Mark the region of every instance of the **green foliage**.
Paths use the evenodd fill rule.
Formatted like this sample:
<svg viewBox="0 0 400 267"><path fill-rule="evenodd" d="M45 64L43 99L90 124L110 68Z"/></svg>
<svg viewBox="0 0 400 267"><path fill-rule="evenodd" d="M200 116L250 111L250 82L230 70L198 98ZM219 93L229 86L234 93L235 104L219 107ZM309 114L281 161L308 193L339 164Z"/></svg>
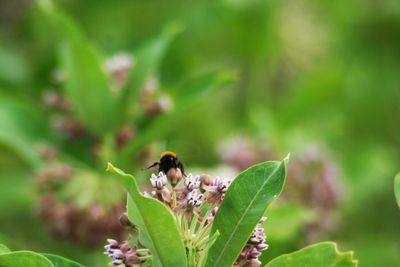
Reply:
<svg viewBox="0 0 400 267"><path fill-rule="evenodd" d="M4 245L0 243L0 266L3 267L65 267L85 267L80 264L65 258L57 255L47 254L41 254L30 251L18 251L12 252Z"/></svg>
<svg viewBox="0 0 400 267"><path fill-rule="evenodd" d="M124 168L135 168L142 162L132 161L133 156L145 160L138 152L149 147L152 142L160 141L153 150L162 150L164 145L180 152L186 165L217 164L216 145L229 135L239 132L254 136L260 133L249 127L249 114L253 115L262 135L273 137L263 141L277 153L310 143L321 143L337 160L339 173L346 185L343 201L334 209L339 218L355 218L337 223L341 244L354 248L365 267L394 266L400 261L395 249L400 214L393 200L393 190L399 207L399 175L393 180L393 173L398 172L399 160L400 129L396 116L399 105L400 17L398 1L303 1L299 2L239 0L199 1L188 4L183 1L121 1L116 4L112 1L54 1L60 8L49 0L37 0L41 14L25 1L1 1L0 8L2 17L0 59L0 84L9 96L0 95L0 155L4 167L19 170L18 161L9 155L10 149L34 168L42 164L35 150L36 144L43 140L56 145L66 162L90 168L90 173L79 169L64 192L67 197L81 203L121 198L108 180L103 178L102 170L105 161L125 162ZM49 87L49 74L57 64L62 64L72 78L64 89L75 103L77 113L71 114L85 123L102 143L106 132L115 130L120 122L133 123L137 137L119 152L107 147L112 152L99 160L92 155L93 141L63 142L58 134L55 139L48 138L46 110L38 104L41 90ZM32 173L19 180L1 169L3 186L1 206L7 207L2 212L4 235L14 238L19 246L31 245L42 249L48 236L33 238L28 229L15 235L14 230L24 227L23 214L17 216L16 205L25 205L24 211L35 205L31 185ZM264 256L271 259L270 252L290 251L292 245L303 241L300 230L313 216L300 208L281 206L279 202L268 214L268 220L264 223L271 248ZM198 90L200 94L183 100L191 84L176 86L165 82L178 80L200 69L208 69L229 65L240 72L240 81L225 94L215 94L216 90ZM160 74L161 89L175 88L173 98L175 109L151 120L136 117L138 91L147 77ZM131 70L132 78L120 95L110 97L104 89L110 87L101 67L103 56L123 49L131 51L136 65ZM187 30L174 39L177 32L167 24L178 17ZM213 107L203 116L204 109L191 108L202 97L204 105ZM56 44L62 44L62 58L57 63L53 51ZM77 258L90 262L91 257L82 252ZM373 207L377 214L372 219L366 207ZM275 240L288 242L276 248ZM373 229L382 229L378 238ZM175 129L176 122L182 120L181 125ZM93 73L83 68L93 68ZM220 74L210 74L211 79ZM63 248L71 254L74 250ZM157 36L146 42L150 36ZM13 225L12 231L6 226Z"/></svg>
<svg viewBox="0 0 400 267"><path fill-rule="evenodd" d="M128 202L128 217L140 230L140 237L142 244L149 248L154 257L153 261L155 266L186 266L186 257L185 248L181 239L178 227L171 212L162 203L155 199L145 197L140 193L134 177L116 168L109 163L106 171L116 174L129 193Z"/></svg>
<svg viewBox="0 0 400 267"><path fill-rule="evenodd" d="M353 260L353 252L348 252L342 253L337 250L337 245L332 242L324 242L309 246L293 253L280 256L274 259L264 267L307 267L311 266L326 267L357 267L357 261Z"/></svg>
<svg viewBox="0 0 400 267"><path fill-rule="evenodd" d="M61 61L62 68L65 73L66 81L65 90L80 120L85 123L90 130L97 134L114 130L118 121L116 117L116 97L112 93L108 79L102 67L103 59L95 47L88 43L82 35L78 26L67 16L50 4L45 4L46 1L39 1L39 6L47 17L63 34L62 38ZM102 116L99 114L107 114L107 116Z"/></svg>
<svg viewBox="0 0 400 267"><path fill-rule="evenodd" d="M228 190L221 206L219 209L213 224L212 232L219 231L220 235L210 250L207 263L207 266L231 266L239 255L242 249L248 240L254 228L259 221L268 206L281 192L284 184L286 173L286 164L283 160L282 162L267 162L256 165L243 172L233 181Z"/></svg>
<svg viewBox="0 0 400 267"><path fill-rule="evenodd" d="M139 96L138 94L150 77L158 74L161 61L173 39L181 30L181 26L176 23L167 25L160 35L140 46L133 54L133 66L130 70L131 77L126 86L120 93L116 94L112 92L110 83L102 67L104 59L96 48L87 41L77 24L49 1L39 1L39 6L46 19L61 33L61 66L65 73L66 80L65 91L75 110L79 119L95 134L102 135L113 132L127 121L132 122L132 111L137 107ZM185 81L173 91L174 97L173 110L161 115L154 119L144 123L144 129L140 130L140 135L122 151L122 158L126 158L146 145L167 133L173 123L189 109L197 101L208 96L216 89L234 80L234 74L229 72L215 71L194 77ZM108 114L103 117L99 114Z"/></svg>
<svg viewBox="0 0 400 267"><path fill-rule="evenodd" d="M397 202L397 203L400 208L400 173L396 175L394 182L394 189L395 195Z"/></svg>

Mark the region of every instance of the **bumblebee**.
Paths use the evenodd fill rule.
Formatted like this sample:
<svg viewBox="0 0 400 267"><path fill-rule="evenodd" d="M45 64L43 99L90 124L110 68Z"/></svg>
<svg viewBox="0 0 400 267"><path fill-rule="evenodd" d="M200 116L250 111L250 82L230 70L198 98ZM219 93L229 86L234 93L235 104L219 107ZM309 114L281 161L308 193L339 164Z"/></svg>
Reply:
<svg viewBox="0 0 400 267"><path fill-rule="evenodd" d="M186 176L184 172L184 167L177 157L177 156L174 152L168 151L166 151L161 154L159 162L155 162L146 169L154 168L152 167L158 166L159 168L159 172L162 172L167 175L168 180L170 181L173 186L174 186L181 180L182 176L182 175Z"/></svg>

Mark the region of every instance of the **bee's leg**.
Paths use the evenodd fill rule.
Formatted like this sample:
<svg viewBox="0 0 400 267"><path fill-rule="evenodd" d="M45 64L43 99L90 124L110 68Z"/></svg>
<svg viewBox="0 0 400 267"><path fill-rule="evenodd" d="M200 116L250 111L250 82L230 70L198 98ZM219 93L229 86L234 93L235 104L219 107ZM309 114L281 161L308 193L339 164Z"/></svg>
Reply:
<svg viewBox="0 0 400 267"><path fill-rule="evenodd" d="M154 168L152 167L158 166L161 164L158 162L156 162L146 168L147 169Z"/></svg>

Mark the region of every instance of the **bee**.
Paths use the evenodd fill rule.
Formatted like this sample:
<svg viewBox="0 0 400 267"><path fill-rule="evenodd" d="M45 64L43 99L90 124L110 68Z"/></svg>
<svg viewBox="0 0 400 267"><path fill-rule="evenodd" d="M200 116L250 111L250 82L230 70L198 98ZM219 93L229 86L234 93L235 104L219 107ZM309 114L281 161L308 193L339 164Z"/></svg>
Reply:
<svg viewBox="0 0 400 267"><path fill-rule="evenodd" d="M146 169L154 168L152 167L158 166L159 168L159 172L163 172L174 187L181 179L182 175L186 176L184 172L184 166L179 160L177 156L174 152L168 151L166 151L161 154L159 162L155 162Z"/></svg>

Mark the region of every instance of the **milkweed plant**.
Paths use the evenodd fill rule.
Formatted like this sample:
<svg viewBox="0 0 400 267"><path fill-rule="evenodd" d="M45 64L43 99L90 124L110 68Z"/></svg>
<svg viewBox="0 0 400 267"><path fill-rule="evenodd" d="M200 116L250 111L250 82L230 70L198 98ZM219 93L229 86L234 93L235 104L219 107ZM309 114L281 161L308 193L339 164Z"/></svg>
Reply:
<svg viewBox="0 0 400 267"><path fill-rule="evenodd" d="M37 154L31 146L35 139L19 140L17 148L32 164L37 171L36 185L41 197L39 212L54 232L69 230L63 237L71 237L78 243L89 245L105 243L105 252L110 266L199 267L247 266L288 267L294 266L347 267L358 266L351 252L341 253L333 242L324 242L309 246L296 252L262 262L261 254L268 254L268 247L275 245L268 242L268 218L264 217L267 207L278 198L284 187L288 159L258 163L243 171L236 177L216 177L184 171L178 167L152 173L148 179L149 190L141 191L135 177L108 163L107 174L102 170L108 160L123 168L135 169L141 165L133 160L146 145L157 140L181 114L206 93L231 81L234 74L223 72L215 72L197 77L182 84L179 98L157 92L157 79L155 79L162 57L177 31L177 27L167 28L162 34L138 50L134 57L119 55L105 60L100 53L87 39L73 20L49 2L44 0L37 4L43 15L61 36L60 59L63 72L57 72L56 79L63 81L55 91L45 91L44 102L50 113L57 115L51 126L65 134L65 139L50 138ZM37 266L42 267L82 267L83 265L60 256L30 251L11 251L7 246L0 244L0 266L15 267ZM26 118L8 109L10 105L0 105L11 125L25 125L19 118ZM122 184L128 193L126 205L120 205L121 191L118 183ZM116 234L117 239L106 238L108 232L121 233L120 229L129 232L129 239ZM60 143L60 147L71 146L69 156L47 143ZM119 224L108 229L102 227L106 222L117 221L119 216ZM8 142L19 137L10 135L0 138L0 142ZM77 140L77 148L71 145L70 139ZM92 146L78 146L86 141ZM92 185L82 187L82 181ZM75 222L71 226L60 222ZM73 199L73 205L64 199Z"/></svg>
<svg viewBox="0 0 400 267"><path fill-rule="evenodd" d="M310 266L329 267L333 266L350 267L357 266L357 261L353 259L353 252L339 252L335 243L331 242L318 243L289 254L282 255L265 263L259 260L261 253L268 253L268 247L275 244L269 244L264 226L268 227L268 219L263 216L267 207L279 196L284 187L288 157L281 161L270 161L256 164L239 174L236 178L226 177L212 177L206 174L194 174L189 172L186 176L179 168L171 168L166 172L152 173L148 180L152 190L146 191L140 190L134 177L109 163L106 169L120 181L127 191L127 202L126 211L119 217L120 225L130 231L129 239L124 240L106 239L105 253L109 258L109 265L130 267L137 266L178 266L187 267L260 266L273 267ZM77 267L82 265L59 256L48 254L41 254L29 251L21 251L11 252L5 245L0 245L0 266L16 266Z"/></svg>

